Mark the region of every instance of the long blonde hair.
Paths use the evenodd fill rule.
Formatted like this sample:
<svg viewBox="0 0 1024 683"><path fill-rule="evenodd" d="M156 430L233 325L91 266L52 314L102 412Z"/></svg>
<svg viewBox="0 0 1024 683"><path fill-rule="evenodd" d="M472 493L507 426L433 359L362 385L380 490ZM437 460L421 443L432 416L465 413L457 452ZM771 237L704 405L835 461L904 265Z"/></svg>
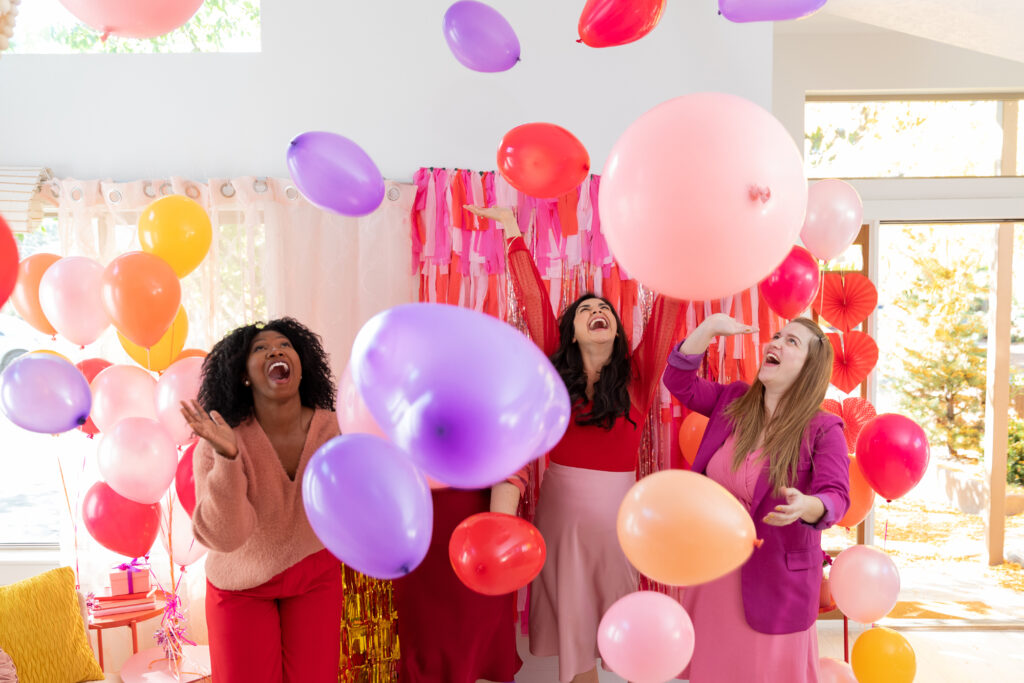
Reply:
<svg viewBox="0 0 1024 683"><path fill-rule="evenodd" d="M761 451L769 461L769 479L775 491L784 486L790 486L795 482L801 443L806 427L821 407L831 376L833 365L833 348L819 326L810 319L801 317L790 321L803 325L813 333L804 364L793 383L782 396L770 421L766 422L764 401L765 385L757 378L748 390L726 408L725 413L732 420L734 433L736 437L733 470L738 469L757 445L763 431L764 436Z"/></svg>

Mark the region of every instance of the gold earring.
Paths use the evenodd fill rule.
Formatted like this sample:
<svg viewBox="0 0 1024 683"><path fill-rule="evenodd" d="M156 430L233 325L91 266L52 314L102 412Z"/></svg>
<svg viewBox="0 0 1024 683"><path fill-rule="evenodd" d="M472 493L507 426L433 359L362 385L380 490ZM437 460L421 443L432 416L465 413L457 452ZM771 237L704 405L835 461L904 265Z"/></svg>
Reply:
<svg viewBox="0 0 1024 683"><path fill-rule="evenodd" d="M244 379L246 380L243 380L244 385L248 387L249 385L250 387L250 382L248 379Z"/></svg>

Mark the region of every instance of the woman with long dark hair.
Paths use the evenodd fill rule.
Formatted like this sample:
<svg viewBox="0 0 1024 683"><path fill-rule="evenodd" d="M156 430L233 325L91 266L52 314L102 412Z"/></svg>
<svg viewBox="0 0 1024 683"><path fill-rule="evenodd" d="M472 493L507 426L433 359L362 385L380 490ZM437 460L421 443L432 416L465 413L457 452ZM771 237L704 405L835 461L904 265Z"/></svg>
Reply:
<svg viewBox="0 0 1024 683"><path fill-rule="evenodd" d="M742 567L717 580L684 590L683 603L693 620L698 639L688 672L691 683L716 683L721 681L817 683L818 655L815 625L822 572L821 531L841 520L849 505L848 456L840 418L821 409L833 368L833 348L819 326L808 318L797 318L786 325L767 344L757 378L751 385L741 382L723 385L697 377L705 351L715 337L752 333L753 329L721 313L706 318L671 355L663 381L672 394L689 408L710 418L691 469L723 484L749 511L762 544Z"/></svg>
<svg viewBox="0 0 1024 683"><path fill-rule="evenodd" d="M194 537L208 548L206 609L213 675L219 683L311 683L338 680L342 594L340 565L314 534L307 519L302 498L302 478L309 459L322 444L340 433L334 413L335 387L319 337L292 318L283 318L238 328L218 342L204 361L198 401L182 402L182 413L200 441L193 458L197 502L192 517Z"/></svg>
<svg viewBox="0 0 1024 683"><path fill-rule="evenodd" d="M638 577L617 542L616 519L620 503L634 482L643 428L677 328L682 302L658 296L640 342L632 354L621 321L609 300L588 293L573 301L556 321L536 265L527 250L511 208L469 206L474 214L500 222L508 239L508 272L525 315L530 336L549 356L568 388L573 414L566 434L550 453L550 465L543 477L535 521L547 544L547 561L531 588L529 623L530 649L535 656L559 656L559 679L565 683L597 683L597 630L602 615L615 601L638 588ZM500 483L492 489L492 510L515 513L523 488L521 483Z"/></svg>

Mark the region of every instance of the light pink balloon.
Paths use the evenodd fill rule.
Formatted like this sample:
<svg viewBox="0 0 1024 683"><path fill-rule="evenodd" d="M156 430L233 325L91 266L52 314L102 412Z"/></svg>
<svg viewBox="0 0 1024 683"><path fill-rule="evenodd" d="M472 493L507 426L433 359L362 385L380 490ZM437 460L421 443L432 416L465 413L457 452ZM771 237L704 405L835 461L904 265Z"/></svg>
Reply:
<svg viewBox="0 0 1024 683"><path fill-rule="evenodd" d="M105 430L97 452L99 470L107 484L117 493L126 498L144 504L158 503L174 479L177 467L177 450L174 443L158 421L148 418L128 417L121 420L109 430Z"/></svg>
<svg viewBox="0 0 1024 683"><path fill-rule="evenodd" d="M808 250L816 257L823 260L831 260L842 254L852 243L861 229L863 206L858 193L852 186L842 180L828 179L814 183L809 190L807 200L807 209L803 226L800 232L800 239Z"/></svg>
<svg viewBox="0 0 1024 683"><path fill-rule="evenodd" d="M807 187L801 155L786 129L767 111L744 98L722 93L697 93L674 98L655 107L630 125L612 148L600 182L599 201L602 227L613 255L631 276L664 294L687 300L718 299L751 287L770 274L783 261L797 237L807 204Z"/></svg>
<svg viewBox="0 0 1024 683"><path fill-rule="evenodd" d="M60 0L61 4L82 22L103 33L128 38L151 38L163 35L179 27L188 21L202 4L203 0L148 0L144 2L137 0Z"/></svg>
<svg viewBox="0 0 1024 683"><path fill-rule="evenodd" d="M833 658L821 657L819 661L819 683L858 683L851 666L846 663Z"/></svg>
<svg viewBox="0 0 1024 683"><path fill-rule="evenodd" d="M44 314L59 334L75 344L85 346L97 340L110 324L110 319L103 305L101 297L101 280L104 266L93 260L83 257L64 257L47 268L39 283L39 302Z"/></svg>
<svg viewBox="0 0 1024 683"><path fill-rule="evenodd" d="M605 665L620 676L634 683L659 683L675 678L689 664L694 648L694 631L689 615L677 601L661 593L650 591L638 591L619 599L607 611L599 624L598 649Z"/></svg>
<svg viewBox="0 0 1024 683"><path fill-rule="evenodd" d="M119 421L128 417L142 417L158 420L155 401L156 382L146 370L135 366L123 365L113 365L100 372L90 385L93 397L91 416L98 429L102 432L107 432Z"/></svg>
<svg viewBox="0 0 1024 683"><path fill-rule="evenodd" d="M188 357L173 363L164 372L156 383L155 402L158 419L177 445L184 445L192 439L192 431L181 414L180 402L197 398L201 383L201 370L204 358L198 357Z"/></svg>
<svg viewBox="0 0 1024 683"><path fill-rule="evenodd" d="M388 438L377 424L362 398L351 376L351 364L349 364L344 371L339 382L336 406L336 415L342 434L357 433L367 433L384 439Z"/></svg>
<svg viewBox="0 0 1024 683"><path fill-rule="evenodd" d="M175 495L173 502L173 506L169 505L166 496L160 504L160 537L163 547L168 551L174 564L184 566L191 565L206 554L208 549L196 540L193 534L191 519Z"/></svg>
<svg viewBox="0 0 1024 683"><path fill-rule="evenodd" d="M888 614L896 604L900 588L900 579L896 565L886 553L872 546L856 545L842 551L833 562L829 577L832 594L838 608L849 618L860 623L874 623Z"/></svg>

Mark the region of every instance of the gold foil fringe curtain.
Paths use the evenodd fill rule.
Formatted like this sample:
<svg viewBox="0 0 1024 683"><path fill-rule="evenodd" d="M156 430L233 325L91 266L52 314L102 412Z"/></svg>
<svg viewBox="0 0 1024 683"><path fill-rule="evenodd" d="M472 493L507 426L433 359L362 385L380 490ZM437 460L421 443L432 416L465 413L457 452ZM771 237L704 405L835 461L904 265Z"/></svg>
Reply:
<svg viewBox="0 0 1024 683"><path fill-rule="evenodd" d="M397 631L397 612L392 601L392 586L390 581L368 577L344 565L342 569L343 591L343 612L341 628L341 653L339 667L339 682L344 683L392 683L398 680L399 641Z"/></svg>

